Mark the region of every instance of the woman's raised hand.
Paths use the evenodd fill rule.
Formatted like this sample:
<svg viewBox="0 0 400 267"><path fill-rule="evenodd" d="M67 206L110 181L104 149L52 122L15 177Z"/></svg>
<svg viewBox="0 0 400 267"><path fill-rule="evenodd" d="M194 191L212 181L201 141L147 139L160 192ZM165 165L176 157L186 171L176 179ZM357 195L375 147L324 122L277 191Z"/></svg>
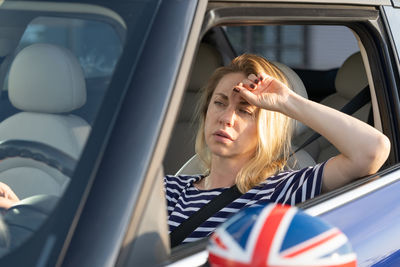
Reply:
<svg viewBox="0 0 400 267"><path fill-rule="evenodd" d="M285 104L288 100L289 97L292 92L285 84L274 78L264 73L259 73L258 75L250 74L247 79L244 80L234 87L234 91L239 93L245 99L251 104L264 109L275 111L283 112L285 108Z"/></svg>

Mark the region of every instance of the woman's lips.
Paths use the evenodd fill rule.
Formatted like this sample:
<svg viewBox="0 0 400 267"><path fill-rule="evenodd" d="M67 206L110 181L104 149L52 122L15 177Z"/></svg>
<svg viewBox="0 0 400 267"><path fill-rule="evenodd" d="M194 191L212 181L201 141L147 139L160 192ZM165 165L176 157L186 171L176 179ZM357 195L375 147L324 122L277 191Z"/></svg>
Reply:
<svg viewBox="0 0 400 267"><path fill-rule="evenodd" d="M219 141L225 143L234 141L232 137L226 132L221 130L219 130L215 132L214 131L213 135L217 141Z"/></svg>

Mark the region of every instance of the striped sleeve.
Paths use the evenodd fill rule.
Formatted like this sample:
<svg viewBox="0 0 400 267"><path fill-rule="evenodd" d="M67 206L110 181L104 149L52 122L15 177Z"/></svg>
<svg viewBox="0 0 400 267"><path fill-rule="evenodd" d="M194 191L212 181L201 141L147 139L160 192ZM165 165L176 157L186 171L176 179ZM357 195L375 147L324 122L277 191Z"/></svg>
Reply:
<svg viewBox="0 0 400 267"><path fill-rule="evenodd" d="M303 202L309 199L313 198L321 193L322 181L323 170L326 162L323 162L312 167L308 167L297 171L292 172L288 177L280 182L276 187L271 199L273 202L278 203L293 205Z"/></svg>

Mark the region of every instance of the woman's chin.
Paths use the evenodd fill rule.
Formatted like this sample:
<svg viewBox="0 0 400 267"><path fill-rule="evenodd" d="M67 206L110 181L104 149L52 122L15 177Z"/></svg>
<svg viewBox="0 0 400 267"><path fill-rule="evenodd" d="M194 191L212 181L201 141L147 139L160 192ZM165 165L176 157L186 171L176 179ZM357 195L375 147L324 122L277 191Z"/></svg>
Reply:
<svg viewBox="0 0 400 267"><path fill-rule="evenodd" d="M233 156L233 155L232 151L226 148L225 148L217 147L219 148L210 149L211 154L214 156L228 158Z"/></svg>

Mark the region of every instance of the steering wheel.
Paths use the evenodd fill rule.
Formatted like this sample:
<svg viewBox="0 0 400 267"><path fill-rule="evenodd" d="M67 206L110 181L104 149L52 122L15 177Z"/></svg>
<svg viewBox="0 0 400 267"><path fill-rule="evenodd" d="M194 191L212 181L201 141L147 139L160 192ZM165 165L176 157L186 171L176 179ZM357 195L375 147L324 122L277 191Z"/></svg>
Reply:
<svg viewBox="0 0 400 267"><path fill-rule="evenodd" d="M39 142L35 141L19 140L8 140L0 142L0 160L4 160L8 158L18 157L31 159L38 162L44 163L49 166L56 169L70 178L72 175L77 161L73 158L64 152L58 149L46 144ZM9 168L14 167L10 166Z"/></svg>
<svg viewBox="0 0 400 267"><path fill-rule="evenodd" d="M20 244L39 228L54 208L59 198L58 196L50 195L35 195L26 198L18 202L7 210L2 210L2 218L8 227L8 232L12 237L10 242L0 242L0 248L4 243L10 249ZM34 141L18 140L7 140L0 142L0 161L12 158L17 158L33 160L35 162L41 163L59 172L68 177L72 177L77 161L66 153L56 148L50 146L46 144ZM0 162L0 169L3 171L13 168L20 167L24 167L24 160L13 162L2 167Z"/></svg>

